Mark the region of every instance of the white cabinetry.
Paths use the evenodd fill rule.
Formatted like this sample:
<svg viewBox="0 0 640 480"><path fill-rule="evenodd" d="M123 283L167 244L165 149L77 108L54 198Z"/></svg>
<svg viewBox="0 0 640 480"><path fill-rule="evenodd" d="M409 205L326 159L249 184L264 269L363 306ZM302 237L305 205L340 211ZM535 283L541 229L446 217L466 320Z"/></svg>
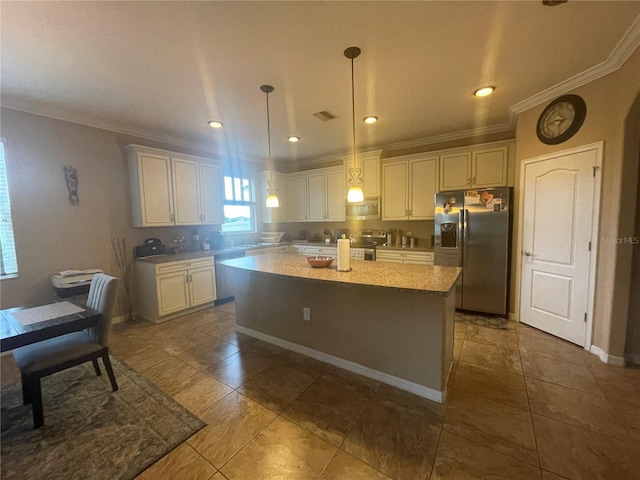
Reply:
<svg viewBox="0 0 640 480"><path fill-rule="evenodd" d="M295 244L291 244L293 245L289 245L288 252L289 250L289 253L299 254L303 254L303 245Z"/></svg>
<svg viewBox="0 0 640 480"><path fill-rule="evenodd" d="M287 214L286 176L280 173L272 171L264 171L259 174L258 196L259 206L262 213L262 223L273 223L282 222L287 220ZM269 194L269 188L272 192L277 195L279 202L279 207L275 208L270 208L266 207L266 199ZM272 182L272 187L269 186L268 180Z"/></svg>
<svg viewBox="0 0 640 480"><path fill-rule="evenodd" d="M435 210L434 199L437 191L438 165L438 157L424 154L416 154L408 156L401 157L382 163L382 220L418 220L433 219Z"/></svg>
<svg viewBox="0 0 640 480"><path fill-rule="evenodd" d="M211 164L199 163L200 181L201 212L203 224L220 224L224 223L223 203L224 192L222 168Z"/></svg>
<svg viewBox="0 0 640 480"><path fill-rule="evenodd" d="M221 170L219 166L202 162L197 158L136 145L130 145L125 148L128 159L129 168L133 226L138 227L210 224L223 222L223 187Z"/></svg>
<svg viewBox="0 0 640 480"><path fill-rule="evenodd" d="M484 146L465 151L460 151L442 154L440 158L440 191L459 190L470 188L483 188L507 186L508 180L509 146L505 145L498 146Z"/></svg>
<svg viewBox="0 0 640 480"><path fill-rule="evenodd" d="M318 169L307 173L307 178L308 212L307 217L308 221L345 221L345 203L344 172L343 168L331 168L329 169Z"/></svg>
<svg viewBox="0 0 640 480"><path fill-rule="evenodd" d="M215 269L213 257L206 257L197 259L156 264L142 261L136 261L136 280L140 297L139 313L142 317L155 322L160 322L171 319L186 313L212 305L216 298L215 281Z"/></svg>
<svg viewBox="0 0 640 480"><path fill-rule="evenodd" d="M363 182L362 186L364 197L378 197L381 195L380 186L380 157L382 150L379 150L357 155L358 166L362 169L361 173ZM353 156L342 157L344 164L345 182L346 192L352 186L351 182L356 172L350 172L354 167Z"/></svg>
<svg viewBox="0 0 640 480"><path fill-rule="evenodd" d="M303 254L310 256L320 255L337 256L337 247L333 246L303 246Z"/></svg>
<svg viewBox="0 0 640 480"><path fill-rule="evenodd" d="M286 180L287 199L286 210L286 217L288 221L299 222L307 221L307 174L297 174L288 176Z"/></svg>
<svg viewBox="0 0 640 480"><path fill-rule="evenodd" d="M429 265L434 266L434 256L433 252L414 251L410 252L406 251L400 251L382 250L378 249L376 252L376 261L384 262L397 263L412 264Z"/></svg>

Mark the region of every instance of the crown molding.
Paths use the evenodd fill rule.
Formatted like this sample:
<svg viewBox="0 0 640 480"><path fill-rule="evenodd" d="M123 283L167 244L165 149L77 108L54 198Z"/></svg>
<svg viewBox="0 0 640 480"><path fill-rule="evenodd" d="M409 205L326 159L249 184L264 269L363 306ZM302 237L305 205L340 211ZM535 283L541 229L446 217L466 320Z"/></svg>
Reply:
<svg viewBox="0 0 640 480"><path fill-rule="evenodd" d="M25 100L21 100L9 98L1 98L1 106L5 108L73 123L121 134L135 137L213 154L220 158L216 151L211 150L199 143L186 140L181 138L163 134L143 129L101 120L91 116L84 115L58 108L50 107Z"/></svg>
<svg viewBox="0 0 640 480"><path fill-rule="evenodd" d="M519 114L540 104L551 100L559 96L616 71L621 68L631 55L640 45L640 16L638 16L608 57L607 60L584 71L568 79L538 93L510 107L510 111L514 114Z"/></svg>
<svg viewBox="0 0 640 480"><path fill-rule="evenodd" d="M510 113L508 122L495 125L476 128L444 134L412 140L382 145L381 148L385 151L391 151L424 146L462 139L470 138L513 130L515 127L515 115Z"/></svg>

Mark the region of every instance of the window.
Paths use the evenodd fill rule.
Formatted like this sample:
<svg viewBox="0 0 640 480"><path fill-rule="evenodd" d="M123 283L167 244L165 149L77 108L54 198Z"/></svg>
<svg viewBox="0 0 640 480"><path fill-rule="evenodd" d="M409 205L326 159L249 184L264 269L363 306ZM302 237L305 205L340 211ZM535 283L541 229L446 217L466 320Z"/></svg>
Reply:
<svg viewBox="0 0 640 480"><path fill-rule="evenodd" d="M252 179L229 176L224 176L224 183L225 196L224 201L224 222L222 226L222 231L226 233L243 233L256 231L255 222L255 204L256 200L255 187L255 181Z"/></svg>
<svg viewBox="0 0 640 480"><path fill-rule="evenodd" d="M0 140L0 278L10 276L15 276L18 272L15 246L14 239L9 196L8 183L6 170L4 150L4 143Z"/></svg>

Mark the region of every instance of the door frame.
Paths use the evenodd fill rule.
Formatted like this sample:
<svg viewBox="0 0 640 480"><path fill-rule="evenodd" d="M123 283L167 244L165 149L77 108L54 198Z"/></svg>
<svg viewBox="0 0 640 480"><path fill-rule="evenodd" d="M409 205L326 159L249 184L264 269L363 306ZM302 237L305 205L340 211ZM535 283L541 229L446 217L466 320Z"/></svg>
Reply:
<svg viewBox="0 0 640 480"><path fill-rule="evenodd" d="M589 263L588 293L587 302L587 317L584 348L589 351L592 343L593 325L593 317L595 306L596 267L597 265L601 195L602 173L602 161L604 146L604 140L568 149L562 150L523 160L520 164L520 177L519 186L520 196L518 208L518 243L515 250L517 257L517 276L518 318L521 322L522 303L521 299L522 267L522 252L524 215L525 181L526 165L534 163L551 160L560 157L593 150L596 150L596 162L594 174L595 179L593 195L591 231L591 255Z"/></svg>

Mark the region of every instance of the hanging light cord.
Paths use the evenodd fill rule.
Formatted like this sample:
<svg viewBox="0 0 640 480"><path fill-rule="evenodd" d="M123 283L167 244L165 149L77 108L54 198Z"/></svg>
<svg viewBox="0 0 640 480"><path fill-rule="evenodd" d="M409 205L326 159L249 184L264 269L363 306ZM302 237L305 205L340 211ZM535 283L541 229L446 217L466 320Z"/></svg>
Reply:
<svg viewBox="0 0 640 480"><path fill-rule="evenodd" d="M353 155L354 167L357 167L356 160L356 141L355 110L355 99L354 76L354 60L355 59L351 58L351 62L352 98L352 128L353 150Z"/></svg>
<svg viewBox="0 0 640 480"><path fill-rule="evenodd" d="M271 169L271 152L270 131L270 119L269 98L269 94L270 93L266 92L267 115L268 137L268 151L269 165Z"/></svg>

